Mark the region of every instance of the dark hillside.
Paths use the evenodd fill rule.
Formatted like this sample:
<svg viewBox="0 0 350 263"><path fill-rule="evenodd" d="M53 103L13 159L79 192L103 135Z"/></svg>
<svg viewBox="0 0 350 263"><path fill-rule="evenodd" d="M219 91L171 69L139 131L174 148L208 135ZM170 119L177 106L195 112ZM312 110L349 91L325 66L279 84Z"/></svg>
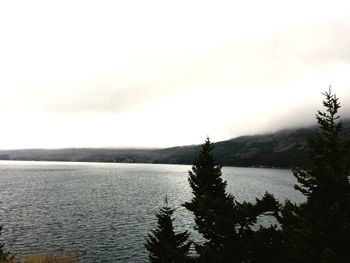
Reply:
<svg viewBox="0 0 350 263"><path fill-rule="evenodd" d="M307 165L307 139L315 135L317 128L315 127L284 130L278 132L269 134L252 136L244 136L228 140L215 143L214 154L218 162L223 165L230 166L271 167L285 167L302 166ZM192 145L190 146L183 146L161 149L104 149L84 148L78 149L39 149L17 150L0 150L0 159L7 160L69 161L92 162L145 163L186 164L191 164L194 157L198 155L200 145ZM350 142L350 120L344 121L344 135ZM348 157L350 161L350 153Z"/></svg>

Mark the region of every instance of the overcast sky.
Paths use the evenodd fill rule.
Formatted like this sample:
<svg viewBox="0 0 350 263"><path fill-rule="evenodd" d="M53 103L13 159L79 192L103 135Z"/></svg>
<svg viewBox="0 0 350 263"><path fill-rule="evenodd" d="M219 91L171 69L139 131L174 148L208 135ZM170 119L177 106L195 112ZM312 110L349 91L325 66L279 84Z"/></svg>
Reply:
<svg viewBox="0 0 350 263"><path fill-rule="evenodd" d="M85 1L11 1L0 1L0 148L127 147L161 147L200 143L209 135L215 141L227 139L242 135L262 133L290 127L313 124L315 111L321 107L322 93L331 84L334 92L341 98L343 116L350 116L350 1L309 1L305 0L281 1L258 0L236 1L164 1Z"/></svg>

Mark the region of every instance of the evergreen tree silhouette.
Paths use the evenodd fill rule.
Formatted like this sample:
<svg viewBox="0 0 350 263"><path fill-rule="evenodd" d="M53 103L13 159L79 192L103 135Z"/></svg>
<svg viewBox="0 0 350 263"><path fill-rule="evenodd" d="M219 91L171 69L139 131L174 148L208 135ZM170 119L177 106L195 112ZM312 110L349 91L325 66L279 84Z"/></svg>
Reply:
<svg viewBox="0 0 350 263"><path fill-rule="evenodd" d="M279 204L271 194L266 193L262 199L257 199L255 204L244 202L240 203L231 195L226 193L226 181L223 181L222 176L221 167L215 163L212 152L214 146L208 137L202 146L200 154L193 162L192 171L189 171L189 181L193 194L193 199L183 205L194 214L196 226L196 230L207 240L203 245L196 246L200 262L255 262L254 258L261 260L260 256L267 258L272 256L267 253L259 253L255 251L255 247L264 250L267 246L277 248L276 242L281 243L280 232L274 227L270 227L268 231L262 228L257 232L253 231L252 227L257 221L257 217L269 212L275 214L279 208ZM274 253L279 254L280 249ZM259 238L255 235L259 232ZM279 238L275 238L278 234Z"/></svg>
<svg viewBox="0 0 350 263"><path fill-rule="evenodd" d="M191 245L191 241L188 241L189 235L187 231L179 233L174 233L173 221L172 217L175 209L171 209L168 205L168 201L166 196L165 200L165 204L156 214L158 222L156 230L152 230L147 239L146 240L145 247L149 252L149 256L150 262L155 263L172 263L189 262L188 252Z"/></svg>
<svg viewBox="0 0 350 263"><path fill-rule="evenodd" d="M309 153L311 164L310 169L294 169L293 173L299 184L294 187L307 197L307 201L299 206L287 201L282 210L282 217L280 220L287 240L288 254L289 262L350 262L350 194L349 173L344 160L346 148L341 134L342 128L342 123L339 119L338 111L340 107L339 99L330 91L323 93L325 97L322 105L326 108L325 112L320 111L315 115L319 126L319 131L316 137L309 141Z"/></svg>
<svg viewBox="0 0 350 263"><path fill-rule="evenodd" d="M189 171L189 182L194 196L191 201L184 204L185 207L194 214L195 218L196 228L203 236L208 241L202 246L196 246L202 262L225 262L226 259L234 260L231 262L239 262L242 257L242 250L239 238L235 230L235 224L233 219L235 218L234 203L234 198L230 195L226 194L226 182L222 180L221 166L216 165L212 153L213 143L207 138L198 157L193 161L192 171ZM236 247L237 251L231 249Z"/></svg>

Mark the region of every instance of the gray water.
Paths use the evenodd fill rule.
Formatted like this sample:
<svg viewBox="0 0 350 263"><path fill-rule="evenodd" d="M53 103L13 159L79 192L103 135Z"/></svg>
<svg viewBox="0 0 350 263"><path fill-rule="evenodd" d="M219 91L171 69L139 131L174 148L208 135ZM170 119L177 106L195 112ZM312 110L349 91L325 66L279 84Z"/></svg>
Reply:
<svg viewBox="0 0 350 263"><path fill-rule="evenodd" d="M175 225L177 230L193 229L193 218L180 204L191 199L191 192L187 181L189 166L179 165L129 164L81 163L36 162L22 162L0 161L0 222L4 227L1 240L6 242L7 248L16 253L18 258L35 253L62 253L76 256L82 262L147 262L147 254L143 246L146 235L156 224L155 212L163 203L163 198L167 195L172 206L177 208ZM292 188L296 181L289 170L252 168L223 167L223 177L228 182L227 190L239 200L254 201L256 197L260 197L267 191L274 194L279 200L289 199L294 202L301 202L304 198ZM192 236L195 240L199 233L193 232Z"/></svg>

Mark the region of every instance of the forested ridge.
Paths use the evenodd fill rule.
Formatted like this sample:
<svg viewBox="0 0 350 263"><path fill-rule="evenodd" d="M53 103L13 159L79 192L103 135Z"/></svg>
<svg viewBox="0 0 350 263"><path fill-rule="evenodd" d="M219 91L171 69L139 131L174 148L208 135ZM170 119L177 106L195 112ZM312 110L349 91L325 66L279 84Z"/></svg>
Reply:
<svg viewBox="0 0 350 263"><path fill-rule="evenodd" d="M218 163L227 166L260 167L280 167L289 168L302 165L307 165L308 139L313 137L317 132L317 127L313 126L308 128L290 129L282 130L278 132L268 134L252 136L244 136L224 141L216 142L213 152ZM189 146L180 146L162 149L121 149L103 148L99 149L93 148L50 149L3 150L0 150L0 159L5 160L25 160L48 161L67 161L90 162L143 163L185 164L192 164L192 160L199 154L200 149L200 145L191 145ZM343 120L343 135L345 139L350 140L350 120Z"/></svg>

